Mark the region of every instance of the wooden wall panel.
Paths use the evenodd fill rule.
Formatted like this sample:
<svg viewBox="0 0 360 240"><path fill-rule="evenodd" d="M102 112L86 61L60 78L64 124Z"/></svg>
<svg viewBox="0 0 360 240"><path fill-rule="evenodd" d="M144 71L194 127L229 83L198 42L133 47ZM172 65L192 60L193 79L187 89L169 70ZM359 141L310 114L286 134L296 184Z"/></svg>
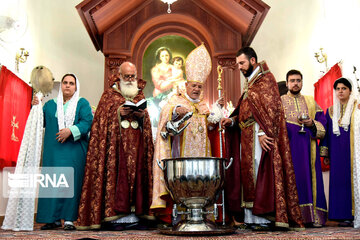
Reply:
<svg viewBox="0 0 360 240"><path fill-rule="evenodd" d="M240 75L239 70L234 68L236 51L244 45L249 45L264 19L270 7L260 0L179 0L171 5L172 14L167 14L167 5L158 0L85 0L76 7L85 26L97 50L101 50L105 55L104 88L109 87L108 79L124 61L134 62L138 68L138 75L142 78L142 57L149 44L158 38L167 35L179 35L198 45L203 42L208 49L212 57L213 69L204 88L205 97L210 106L218 98L217 85L217 65L224 66L223 79L223 85L226 101L231 100L235 106L241 92Z"/></svg>

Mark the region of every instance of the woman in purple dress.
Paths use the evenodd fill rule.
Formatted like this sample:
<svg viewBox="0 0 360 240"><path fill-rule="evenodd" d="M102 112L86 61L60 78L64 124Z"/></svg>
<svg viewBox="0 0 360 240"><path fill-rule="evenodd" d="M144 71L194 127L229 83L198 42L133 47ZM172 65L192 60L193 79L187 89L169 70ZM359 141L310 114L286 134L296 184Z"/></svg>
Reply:
<svg viewBox="0 0 360 240"><path fill-rule="evenodd" d="M354 131L353 122L354 110L356 107L356 100L352 93L352 88L351 81L345 78L338 78L334 84L334 104L327 109L326 117L327 121L326 134L324 139L321 143L320 155L325 157L325 162L329 160L330 168L329 199L329 208L328 217L330 220L339 221L339 226L349 227L352 226L354 217L354 207L353 184L352 178L353 168L353 162L352 155L354 144Z"/></svg>

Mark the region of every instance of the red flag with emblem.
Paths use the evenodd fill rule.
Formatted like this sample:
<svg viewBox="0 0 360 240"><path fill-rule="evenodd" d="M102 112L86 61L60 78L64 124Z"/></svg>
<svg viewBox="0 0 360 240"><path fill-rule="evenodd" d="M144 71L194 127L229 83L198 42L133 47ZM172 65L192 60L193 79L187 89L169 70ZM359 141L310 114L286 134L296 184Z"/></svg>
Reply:
<svg viewBox="0 0 360 240"><path fill-rule="evenodd" d="M6 167L11 167L16 166L16 163L23 135L27 119L31 108L32 88L4 66L2 66L0 73L0 170Z"/></svg>
<svg viewBox="0 0 360 240"><path fill-rule="evenodd" d="M325 112L327 108L333 105L333 85L336 79L337 79L343 76L342 75L341 69L338 63L337 63L322 77L314 84L315 89L314 92L314 96L315 100Z"/></svg>

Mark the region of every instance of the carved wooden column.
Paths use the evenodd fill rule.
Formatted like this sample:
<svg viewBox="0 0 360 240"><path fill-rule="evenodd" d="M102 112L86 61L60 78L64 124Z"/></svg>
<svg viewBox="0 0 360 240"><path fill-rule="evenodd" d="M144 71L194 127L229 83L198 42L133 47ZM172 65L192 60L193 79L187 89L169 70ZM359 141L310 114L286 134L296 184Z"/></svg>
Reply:
<svg viewBox="0 0 360 240"><path fill-rule="evenodd" d="M115 75L119 70L120 65L124 62L129 60L127 56L109 56L111 57L106 57L105 62L105 68L104 85L104 89L105 91L108 87L112 87L109 85L111 84L109 80L111 76Z"/></svg>
<svg viewBox="0 0 360 240"><path fill-rule="evenodd" d="M218 56L217 59L217 65L219 65L223 68L222 81L223 92L225 96L225 100L226 102L231 101L235 107L241 94L241 85L240 72L237 67L235 57L231 56Z"/></svg>

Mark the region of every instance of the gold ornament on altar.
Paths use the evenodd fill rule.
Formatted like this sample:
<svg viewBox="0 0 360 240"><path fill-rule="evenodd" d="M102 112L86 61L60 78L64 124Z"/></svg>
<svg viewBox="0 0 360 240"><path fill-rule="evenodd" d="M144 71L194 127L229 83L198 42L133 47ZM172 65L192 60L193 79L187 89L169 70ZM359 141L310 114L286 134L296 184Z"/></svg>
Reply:
<svg viewBox="0 0 360 240"><path fill-rule="evenodd" d="M323 48L320 48L320 52L315 52L315 57L319 63L325 63L325 67L326 73L329 69L328 70L327 59L327 54L323 52Z"/></svg>
<svg viewBox="0 0 360 240"><path fill-rule="evenodd" d="M193 50L188 56L186 60L185 66L185 70L188 83L189 82L198 82L204 84L206 81L211 71L212 66L210 54L209 53L203 43L201 45Z"/></svg>
<svg viewBox="0 0 360 240"><path fill-rule="evenodd" d="M15 66L16 72L19 72L19 63L25 63L27 60L28 55L29 57L29 52L24 49L25 48L20 48L20 52L16 53L15 60Z"/></svg>

